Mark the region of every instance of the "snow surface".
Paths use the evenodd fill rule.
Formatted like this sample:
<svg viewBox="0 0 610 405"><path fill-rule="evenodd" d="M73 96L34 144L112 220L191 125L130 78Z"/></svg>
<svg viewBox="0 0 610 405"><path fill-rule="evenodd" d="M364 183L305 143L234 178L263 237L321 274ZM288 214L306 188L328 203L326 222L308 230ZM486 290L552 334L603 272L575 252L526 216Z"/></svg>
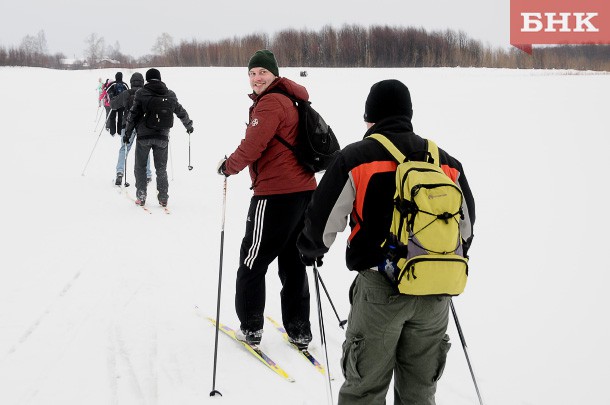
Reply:
<svg viewBox="0 0 610 405"><path fill-rule="evenodd" d="M188 170L189 137L179 123L173 128L169 169L171 216L150 203L150 216L118 192L112 184L120 140L95 130L97 77L113 78L116 70L69 71L0 67L3 91L0 106L3 118L2 181L0 271L0 404L296 404L327 404L324 379L282 341L267 323L262 346L297 382L284 382L233 341L220 335L216 387L224 396L211 398L215 328L199 314L216 316L223 181L215 172L217 161L235 148L243 135L250 99L246 68L161 68L161 75L193 118L195 131L190 137L192 171ZM343 145L361 138L366 129L362 121L364 101L371 85L381 79L398 78L408 85L413 96L415 132L431 138L462 161L477 202L477 219L466 293L454 300L485 404L610 404L607 367L610 361L607 288L610 268L606 256L609 239L607 156L610 145L607 117L610 75L556 71L469 69L308 69L308 77L299 78L299 68L281 68L281 74L307 86L314 104L334 129ZM237 327L233 305L234 277L250 194L248 175L244 172L228 179L221 313L221 321ZM450 320L451 349L445 373L438 386L437 404L457 405L478 403L458 334ZM320 273L342 318L349 312L347 292L354 275L343 266L345 231L327 256ZM323 302L334 399L343 381L338 364L344 334L324 296ZM268 274L267 314L279 319L279 283L274 263ZM312 274L313 354L324 359L317 327ZM130 153L128 179L133 183L133 157ZM148 191L154 203L154 180ZM134 72L123 68L126 80ZM97 141L88 167L84 167Z"/></svg>

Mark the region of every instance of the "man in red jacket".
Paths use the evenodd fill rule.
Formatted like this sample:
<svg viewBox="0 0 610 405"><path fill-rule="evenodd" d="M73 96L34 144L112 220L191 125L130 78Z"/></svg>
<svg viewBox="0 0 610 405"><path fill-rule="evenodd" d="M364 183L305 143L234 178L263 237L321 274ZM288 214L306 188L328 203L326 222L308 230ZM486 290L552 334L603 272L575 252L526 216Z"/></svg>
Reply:
<svg viewBox="0 0 610 405"><path fill-rule="evenodd" d="M248 212L246 230L240 249L240 264L237 272L235 306L240 322L239 339L256 346L261 342L264 321L265 293L265 277L269 264L277 258L279 275L282 284L281 299L283 324L292 342L302 349L307 347L312 338L309 318L310 310L310 298L307 275L296 246L296 239L303 227L303 220L306 207L317 184L313 173L299 164L294 153L279 141L274 135L280 136L293 146L296 140L298 124L298 112L292 101L286 95L271 91L275 88L302 100L308 100L309 95L304 87L286 78L279 77L279 70L274 54L267 50L259 50L251 58L248 65L248 73L252 93L248 96L254 101L249 111L249 121L244 138L233 153L219 162L217 170L219 174L226 176L237 174L248 166L254 192Z"/></svg>

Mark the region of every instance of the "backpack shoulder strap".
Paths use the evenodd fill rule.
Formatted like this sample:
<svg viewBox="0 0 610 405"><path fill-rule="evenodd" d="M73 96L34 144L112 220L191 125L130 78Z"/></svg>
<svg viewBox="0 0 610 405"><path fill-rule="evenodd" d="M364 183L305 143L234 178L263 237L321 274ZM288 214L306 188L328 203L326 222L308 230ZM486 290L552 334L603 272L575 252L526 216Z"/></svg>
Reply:
<svg viewBox="0 0 610 405"><path fill-rule="evenodd" d="M286 92L282 90L277 88L274 88L264 93L263 96L264 96L268 94L276 93L281 94L285 96L295 103L302 101L292 96Z"/></svg>
<svg viewBox="0 0 610 405"><path fill-rule="evenodd" d="M280 89L274 88L269 91L264 93L262 96L263 97L268 94L276 93L281 94L290 99L296 107L298 102L300 102L300 100L299 100ZM286 147L293 152L297 149L292 145L282 137L275 133L274 138L276 139Z"/></svg>
<svg viewBox="0 0 610 405"><path fill-rule="evenodd" d="M434 163L440 167L441 165L438 146L437 147L436 143L431 140L427 139L426 141L427 145L427 148L428 152L432 158Z"/></svg>
<svg viewBox="0 0 610 405"><path fill-rule="evenodd" d="M386 137L378 133L374 133L366 138L371 138L382 144L392 155L399 163L404 163L407 159L403 153ZM426 147L428 152L434 163L441 167L439 152L438 147L435 142L428 139L426 139Z"/></svg>
<svg viewBox="0 0 610 405"><path fill-rule="evenodd" d="M367 137L375 140L378 142L391 153L395 160L399 163L403 163L406 158L404 154L385 136L378 133L376 133Z"/></svg>
<svg viewBox="0 0 610 405"><path fill-rule="evenodd" d="M294 152L295 151L295 147L289 143L282 137L276 134L274 136L275 140L276 139L286 147L292 151Z"/></svg>

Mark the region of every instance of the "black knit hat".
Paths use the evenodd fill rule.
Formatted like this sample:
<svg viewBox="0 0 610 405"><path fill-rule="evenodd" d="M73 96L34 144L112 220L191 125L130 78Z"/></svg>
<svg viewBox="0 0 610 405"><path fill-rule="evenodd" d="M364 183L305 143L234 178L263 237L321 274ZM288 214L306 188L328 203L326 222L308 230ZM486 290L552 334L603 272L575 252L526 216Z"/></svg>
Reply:
<svg viewBox="0 0 610 405"><path fill-rule="evenodd" d="M122 72L117 72L115 75L116 82L117 81L122 81L123 76Z"/></svg>
<svg viewBox="0 0 610 405"><path fill-rule="evenodd" d="M161 81L161 76L160 71L154 68L150 68L146 73L146 81L149 82L153 80Z"/></svg>
<svg viewBox="0 0 610 405"><path fill-rule="evenodd" d="M384 80L374 84L371 88L365 104L364 122L376 123L387 117L401 115L411 118L413 113L412 108L412 104L409 90L403 83L394 79L389 80Z"/></svg>
<svg viewBox="0 0 610 405"><path fill-rule="evenodd" d="M248 71L256 67L265 68L276 76L279 76L279 70L278 65L276 59L274 55L271 51L267 50L257 50L254 54L250 59L248 65Z"/></svg>

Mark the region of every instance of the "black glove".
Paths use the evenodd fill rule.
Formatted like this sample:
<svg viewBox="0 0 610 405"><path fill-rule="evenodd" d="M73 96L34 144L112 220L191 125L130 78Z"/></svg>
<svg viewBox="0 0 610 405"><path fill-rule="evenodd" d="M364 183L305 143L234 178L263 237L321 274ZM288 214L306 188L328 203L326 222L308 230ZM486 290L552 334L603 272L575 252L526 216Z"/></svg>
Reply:
<svg viewBox="0 0 610 405"><path fill-rule="evenodd" d="M321 267L323 264L322 258L323 260L324 255L322 255L318 257L311 257L301 254L300 258L303 264L308 267L314 266L314 262L317 267Z"/></svg>
<svg viewBox="0 0 610 405"><path fill-rule="evenodd" d="M225 157L219 161L217 165L217 173L226 177L230 176L229 175L225 173L226 167L226 163L227 157Z"/></svg>
<svg viewBox="0 0 610 405"><path fill-rule="evenodd" d="M192 120L187 124L186 129L187 133L190 135L194 130L193 126L193 122Z"/></svg>
<svg viewBox="0 0 610 405"><path fill-rule="evenodd" d="M124 142L126 144L130 142L131 137L132 133L125 133L125 135L123 137L123 144Z"/></svg>

